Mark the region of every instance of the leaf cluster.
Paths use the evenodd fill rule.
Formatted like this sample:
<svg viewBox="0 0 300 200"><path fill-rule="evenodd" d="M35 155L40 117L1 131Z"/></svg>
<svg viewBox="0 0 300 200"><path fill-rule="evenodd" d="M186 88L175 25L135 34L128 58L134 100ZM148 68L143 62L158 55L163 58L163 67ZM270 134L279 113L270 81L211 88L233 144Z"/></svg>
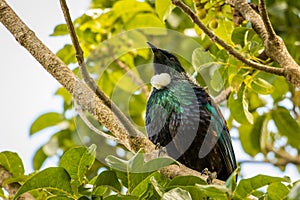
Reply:
<svg viewBox="0 0 300 200"><path fill-rule="evenodd" d="M16 153L6 151L0 153L0 165L12 174L11 178L5 180L3 185L19 182L21 186L13 198L16 199L24 193L29 192L37 199L186 199L204 199L208 198L217 199L244 199L250 196L250 195L265 199L284 199L288 197L291 199L296 199L299 192L299 183L291 183L289 177L275 177L264 175L258 175L252 178L241 180L238 184L236 178L237 170L230 176L224 185L209 185L203 180L198 177L192 176L180 176L170 180L156 170L174 163L175 161L169 158L158 158L145 162L144 157L141 151L134 155L128 160L124 160L111 156L107 157L106 161L109 167L108 169L101 168L98 173L88 179L87 173L93 166L96 156L96 146L93 145L88 148L84 147L74 147L67 151L61 158L57 167L50 167L35 173L28 175L24 175L23 163ZM262 191L261 187L266 187L266 190ZM0 195L5 198L3 191Z"/></svg>

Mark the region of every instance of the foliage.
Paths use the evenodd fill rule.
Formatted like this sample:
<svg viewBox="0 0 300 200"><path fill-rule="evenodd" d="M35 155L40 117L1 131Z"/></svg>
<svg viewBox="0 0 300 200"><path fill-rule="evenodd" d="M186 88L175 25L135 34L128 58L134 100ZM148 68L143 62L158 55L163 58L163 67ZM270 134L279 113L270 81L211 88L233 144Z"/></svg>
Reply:
<svg viewBox="0 0 300 200"><path fill-rule="evenodd" d="M255 159L258 154L267 162L278 164L283 171L289 160L282 166L279 161L287 159L277 152L293 152L293 156L298 156L300 136L300 90L286 83L285 78L252 69L232 57L223 49L214 43L179 10L172 5L170 0L148 0L144 1L128 0L92 0L88 11L73 22L85 55L89 71L98 82L99 87L110 97L127 116L137 128L144 132L144 116L147 94L143 88L150 89L149 81L152 74L152 68L148 65L151 61L151 55L145 41L150 41L157 45L177 54L184 67L197 82L208 90L212 96L216 96L230 86L233 91L226 104L220 104L228 114L227 122L231 131L237 131L242 146L245 152ZM156 169L173 163L169 160L157 159L144 163L142 154L133 155L121 146L92 132L73 111L72 96L63 88L59 88L55 94L63 99L62 113L51 112L43 114L34 121L30 129L30 135L41 134L46 129L53 131L52 137L36 151L33 161L34 169L40 172L25 176L22 163L17 154L3 151L0 155L0 165L4 166L13 176L7 183L19 181L22 185L15 198L23 192L34 191L38 198L71 199L199 199L210 197L217 199L243 199L249 195L253 195L263 199L296 199L300 191L299 183L291 183L288 178L273 177L260 175L236 183L235 174L228 180L224 186L208 185L199 178L190 176L168 179L157 172ZM218 1L204 0L184 0L186 4L195 9L199 18L217 35L249 59L275 66L272 60L261 60L261 53L264 47L261 40L249 24L245 22L237 27L232 22L232 8L222 0ZM268 0L267 5L275 30L284 40L291 54L299 64L300 63L298 34L299 29L300 1ZM75 65L75 52L70 44L66 44L56 54L78 74L78 69ZM41 170L45 160L55 155L60 158L59 166ZM68 32L65 23L55 26L52 36L66 36ZM94 126L105 133L110 134L109 130L87 115ZM134 165L143 166L143 170L138 173L133 170ZM91 148L77 147L83 144ZM94 142L99 147L91 146ZM5 196L1 189L0 196ZM140 81L146 84L141 86Z"/></svg>
<svg viewBox="0 0 300 200"><path fill-rule="evenodd" d="M208 198L217 199L244 199L250 195L268 199L274 197L277 199L285 199L289 194L291 198L300 192L299 187L297 183L291 183L288 177L273 177L265 175L258 175L252 178L242 180L237 184L236 180L237 170L230 176L225 185L209 185L203 180L198 177L192 176L185 176L175 177L172 181L155 170L173 163L174 162L162 162L162 159L171 160L168 158L158 158L145 162L142 152L138 152L128 160L122 160L112 156L107 158L107 162L110 168L101 171L93 177L87 178L87 174L95 160L96 146L94 145L87 148L81 146L72 148L66 152L61 158L58 167L50 167L25 177L22 162L18 156L12 152L0 152L0 164L5 165L7 170L13 174L12 178L6 180L5 183L11 183L22 179L22 185L14 197L15 200L22 194L26 192L31 192L38 199L139 199L204 199ZM17 159L20 164L18 168L14 167L13 162ZM157 166L154 168L141 169L139 166ZM261 187L266 187L266 193L260 191Z"/></svg>

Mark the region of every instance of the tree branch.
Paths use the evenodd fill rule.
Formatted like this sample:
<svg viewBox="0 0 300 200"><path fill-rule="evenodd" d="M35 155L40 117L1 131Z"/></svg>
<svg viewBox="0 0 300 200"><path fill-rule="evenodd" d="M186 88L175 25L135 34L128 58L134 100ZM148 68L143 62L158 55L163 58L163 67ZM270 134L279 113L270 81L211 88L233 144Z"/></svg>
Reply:
<svg viewBox="0 0 300 200"><path fill-rule="evenodd" d="M172 0L172 3L183 11L186 15L190 17L193 22L213 41L217 43L223 47L227 52L245 64L255 69L283 76L284 74L284 69L272 67L258 63L252 61L247 59L224 41L220 38L217 36L205 26L193 11L185 4L180 0Z"/></svg>
<svg viewBox="0 0 300 200"><path fill-rule="evenodd" d="M121 122L129 133L133 136L137 136L141 137L144 135L138 131L132 124L124 114L105 94L98 86L96 83L89 74L86 64L84 60L84 56L82 48L81 48L74 28L69 11L68 7L65 0L60 0L61 7L63 12L73 45L75 49L76 54L76 58L78 62L80 70L81 73L84 80L87 84L96 94L104 103L107 106L111 109Z"/></svg>
<svg viewBox="0 0 300 200"><path fill-rule="evenodd" d="M102 124L111 131L114 136L123 142L125 147L132 152L136 152L141 149L143 149L145 153L150 154L155 151L155 145L147 138L145 136L141 137L136 137L130 136L126 129L122 125L118 119L111 110L111 109L104 104L95 93L96 92L92 90L75 76L71 70L52 52L45 46L16 14L6 2L5 0L0 0L0 21L11 33L16 39L43 67L47 71L71 94L76 102L85 110L91 114ZM188 168L181 164L179 166L175 165L169 166L162 169L161 173L168 177L172 178L176 176L187 175L194 175L206 180L206 176L202 175L198 172ZM225 183L216 179L214 183L218 182L223 184Z"/></svg>
<svg viewBox="0 0 300 200"><path fill-rule="evenodd" d="M108 134L105 133L99 130L88 120L86 116L83 112L83 110L79 107L81 106L75 105L76 110L79 115L83 121L87 126L90 129L99 135L106 138L121 144L123 144L123 141L121 141L117 138Z"/></svg>
<svg viewBox="0 0 300 200"><path fill-rule="evenodd" d="M283 74L288 81L295 86L300 87L300 67L295 61L289 53L283 40L277 35L275 33L271 25L271 23L266 12L265 5L264 1L260 0L260 4L259 9L262 16L256 13L256 11L248 4L246 0L225 0L229 3L234 6L237 11L248 21L251 22L253 28L263 41L265 49L266 54L273 60L283 67Z"/></svg>
<svg viewBox="0 0 300 200"><path fill-rule="evenodd" d="M262 18L262 20L267 31L269 38L269 39L273 40L276 36L276 34L273 28L271 23L266 9L266 5L265 0L259 0L259 11Z"/></svg>
<svg viewBox="0 0 300 200"><path fill-rule="evenodd" d="M262 20L260 15L255 12L247 2L246 0L226 0L226 4L227 3L235 7L246 20L251 22L254 30L259 34L263 41L266 49L267 55L275 61L279 63L283 68L270 67L270 66L258 63L247 59L224 41L218 37L211 31L207 28L190 8L180 0L172 0L172 3L183 11L211 40L217 43L223 47L227 52L245 64L255 69L263 71L277 75L284 76L291 83L300 88L300 68L296 62L293 59L288 52L284 43L280 37L276 35L273 41L269 39L268 33L264 26L264 22Z"/></svg>
<svg viewBox="0 0 300 200"><path fill-rule="evenodd" d="M272 152L277 156L278 160L274 162L271 162L275 165L280 166L285 166L289 163L295 164L296 165L300 165L300 156L293 156L287 152L283 150L278 150L273 147L269 145L267 145L266 148L268 151Z"/></svg>
<svg viewBox="0 0 300 200"><path fill-rule="evenodd" d="M219 95L214 98L215 103L218 104L219 104L224 101L228 99L228 98L231 93L232 89L233 88L229 87L227 88L220 93Z"/></svg>
<svg viewBox="0 0 300 200"><path fill-rule="evenodd" d="M2 187L8 192L10 197L13 197L16 193L20 187L20 185L21 184L17 183L4 184L5 180L12 178L11 172L10 174L4 167L0 165L0 187ZM35 198L29 193L24 193L17 199L20 200L34 200Z"/></svg>

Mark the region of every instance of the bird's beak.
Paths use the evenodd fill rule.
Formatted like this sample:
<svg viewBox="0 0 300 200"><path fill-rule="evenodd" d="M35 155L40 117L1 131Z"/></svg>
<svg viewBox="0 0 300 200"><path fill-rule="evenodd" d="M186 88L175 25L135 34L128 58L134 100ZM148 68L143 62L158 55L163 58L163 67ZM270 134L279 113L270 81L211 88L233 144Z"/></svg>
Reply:
<svg viewBox="0 0 300 200"><path fill-rule="evenodd" d="M153 45L152 43L148 42L147 43L151 49L153 53L158 52L158 48Z"/></svg>

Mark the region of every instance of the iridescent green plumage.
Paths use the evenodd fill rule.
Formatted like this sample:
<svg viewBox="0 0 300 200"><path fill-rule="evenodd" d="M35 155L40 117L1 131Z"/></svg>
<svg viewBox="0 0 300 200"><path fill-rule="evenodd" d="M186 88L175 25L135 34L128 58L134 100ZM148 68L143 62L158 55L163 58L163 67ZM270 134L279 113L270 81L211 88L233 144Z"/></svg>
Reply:
<svg viewBox="0 0 300 200"><path fill-rule="evenodd" d="M171 78L171 82L161 89L153 88L147 104L146 115L146 127L149 139L155 144L165 147L169 155L187 166L201 172L205 168L212 172L217 172L219 179L226 180L236 167L236 162L229 132L224 119L219 109L210 96L199 86L188 77L177 58L169 52L159 49L150 44L154 55L154 67L155 75L165 73L169 74Z"/></svg>

